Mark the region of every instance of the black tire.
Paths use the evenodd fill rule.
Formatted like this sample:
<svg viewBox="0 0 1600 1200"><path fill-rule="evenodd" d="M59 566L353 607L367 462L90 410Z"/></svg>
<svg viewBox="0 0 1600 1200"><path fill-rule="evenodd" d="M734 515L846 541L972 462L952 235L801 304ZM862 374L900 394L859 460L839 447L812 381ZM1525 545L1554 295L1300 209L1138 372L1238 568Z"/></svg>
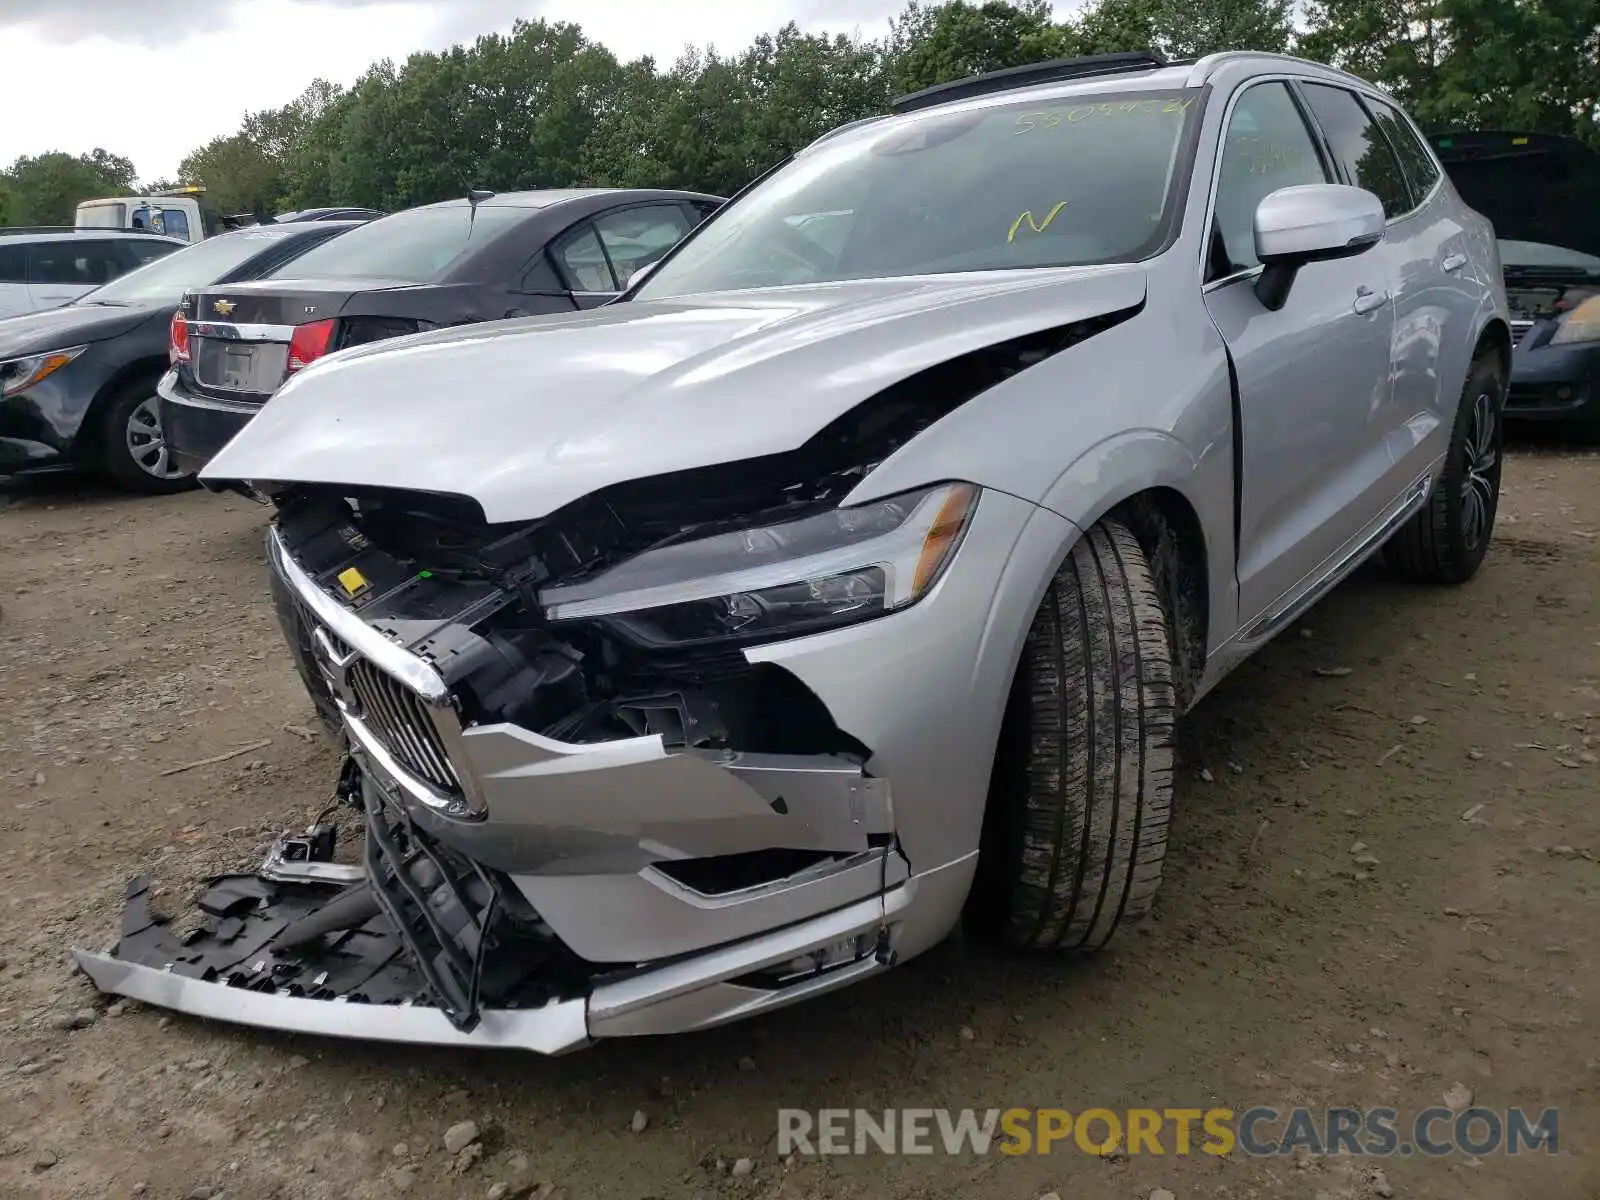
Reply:
<svg viewBox="0 0 1600 1200"><path fill-rule="evenodd" d="M160 375L146 374L129 379L120 385L100 414L99 445L100 462L106 474L122 489L145 494L169 494L193 488L198 481L192 473L172 474L159 423L159 411L155 388ZM130 428L137 425L145 440L141 446L147 453L136 455L134 431Z"/></svg>
<svg viewBox="0 0 1600 1200"><path fill-rule="evenodd" d="M1175 699L1168 622L1141 547L1126 527L1108 519L1094 526L1074 547L1050 586L1027 636L1005 715L989 795L977 873L963 918L967 931L1010 949L1090 951L1100 948L1118 928L1147 913L1160 884L1170 815Z"/></svg>
<svg viewBox="0 0 1600 1200"><path fill-rule="evenodd" d="M1444 466L1426 505L1392 536L1382 551L1385 564L1399 576L1417 582L1459 584L1471 579L1481 565L1491 539L1497 508L1503 460L1505 379L1499 356L1491 353L1473 362L1457 410Z"/></svg>

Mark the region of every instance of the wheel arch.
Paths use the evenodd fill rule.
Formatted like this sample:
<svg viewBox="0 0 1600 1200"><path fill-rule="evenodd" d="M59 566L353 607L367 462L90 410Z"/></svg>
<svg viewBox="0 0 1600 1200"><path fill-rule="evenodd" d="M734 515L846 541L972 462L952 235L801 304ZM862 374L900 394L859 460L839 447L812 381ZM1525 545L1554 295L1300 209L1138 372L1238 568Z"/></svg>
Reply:
<svg viewBox="0 0 1600 1200"><path fill-rule="evenodd" d="M1492 350L1499 358L1505 383L1509 385L1512 363L1513 342L1509 326L1498 316L1492 316L1479 333L1472 352L1472 361L1476 361L1487 350Z"/></svg>
<svg viewBox="0 0 1600 1200"><path fill-rule="evenodd" d="M1128 526L1148 558L1167 614L1174 651L1174 678L1181 712L1197 694L1222 598L1229 594L1229 545L1216 545L1217 526L1206 522L1199 462L1179 440L1159 431L1135 431L1094 448L1056 481L1044 504L1085 532L1107 516ZM1215 508L1231 520L1232 496L1217 497Z"/></svg>
<svg viewBox="0 0 1600 1200"><path fill-rule="evenodd" d="M105 380L90 401L74 437L74 452L77 457L97 459L101 458L100 424L107 408L113 400L130 381L146 376L157 379L167 370L170 364L164 356L147 355L136 358L120 367Z"/></svg>

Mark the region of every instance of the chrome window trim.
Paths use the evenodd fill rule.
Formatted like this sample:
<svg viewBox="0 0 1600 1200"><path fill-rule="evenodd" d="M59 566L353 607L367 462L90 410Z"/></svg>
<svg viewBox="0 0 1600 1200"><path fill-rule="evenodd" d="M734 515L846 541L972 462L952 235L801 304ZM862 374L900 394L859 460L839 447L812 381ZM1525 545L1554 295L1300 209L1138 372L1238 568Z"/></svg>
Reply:
<svg viewBox="0 0 1600 1200"><path fill-rule="evenodd" d="M235 323L217 322L200 319L185 319L191 336L213 338L221 340L262 342L291 342L296 326L256 323Z"/></svg>

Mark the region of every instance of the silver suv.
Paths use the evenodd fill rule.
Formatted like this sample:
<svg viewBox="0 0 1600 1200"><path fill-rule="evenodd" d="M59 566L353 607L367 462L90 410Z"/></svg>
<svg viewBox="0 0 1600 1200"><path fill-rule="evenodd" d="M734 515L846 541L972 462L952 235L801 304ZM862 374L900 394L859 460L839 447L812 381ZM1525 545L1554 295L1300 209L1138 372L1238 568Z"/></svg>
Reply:
<svg viewBox="0 0 1600 1200"><path fill-rule="evenodd" d="M250 486L278 506L268 545L283 624L311 694L351 752L338 790L363 827L363 865L341 865L329 822L281 842L259 874L219 879L201 900L208 924L182 944L151 923L140 884L114 955L79 957L101 988L204 1015L349 1036L564 1050L593 1038L703 1028L870 977L956 929L1018 950L1092 950L1149 908L1161 880L1171 800L1173 721L1373 552L1410 579L1462 583L1480 566L1495 518L1510 335L1492 227L1462 204L1408 117L1364 81L1292 58L1227 53L1171 66L1138 54L1054 63L932 89L810 146L736 198L615 304L591 312L438 331L335 354L295 376L202 476L212 486Z"/></svg>

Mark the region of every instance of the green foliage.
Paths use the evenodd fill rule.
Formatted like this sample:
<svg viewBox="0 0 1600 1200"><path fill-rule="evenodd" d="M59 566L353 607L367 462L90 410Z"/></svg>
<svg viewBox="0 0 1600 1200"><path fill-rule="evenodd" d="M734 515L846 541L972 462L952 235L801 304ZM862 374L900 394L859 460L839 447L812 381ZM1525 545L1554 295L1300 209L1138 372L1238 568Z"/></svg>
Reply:
<svg viewBox="0 0 1600 1200"><path fill-rule="evenodd" d="M1600 147L1600 0L1313 0L1306 12L1310 30L1297 41L1298 52L1358 73L1393 90L1425 127L1443 129L1523 129L1578 136Z"/></svg>
<svg viewBox="0 0 1600 1200"><path fill-rule="evenodd" d="M1306 0L1298 35L1291 22L1295 0L1092 0L1072 17L1057 21L1047 0L910 0L879 42L804 32L792 22L733 56L692 49L664 70L649 58L623 64L573 24L532 20L442 52L377 63L348 90L319 80L283 108L248 114L239 130L196 149L182 162L181 178L206 185L211 202L224 212L270 211L343 202L393 209L463 194L469 186L498 190L578 185L691 187L727 195L833 126L883 111L895 95L968 75L1063 56L1149 48L1176 59L1232 48L1295 52L1340 66L1391 88L1427 128L1513 128L1575 134L1600 146L1600 0ZM56 153L21 159L0 176L0 222L67 223L81 198L134 190L134 172L128 161L98 150L81 157Z"/></svg>
<svg viewBox="0 0 1600 1200"><path fill-rule="evenodd" d="M22 225L69 225L73 223L77 204L85 199L130 193L134 188L135 170L130 160L97 148L86 155L74 155L58 151L18 158L7 171L0 172L0 195L4 196L4 215L0 223Z"/></svg>

